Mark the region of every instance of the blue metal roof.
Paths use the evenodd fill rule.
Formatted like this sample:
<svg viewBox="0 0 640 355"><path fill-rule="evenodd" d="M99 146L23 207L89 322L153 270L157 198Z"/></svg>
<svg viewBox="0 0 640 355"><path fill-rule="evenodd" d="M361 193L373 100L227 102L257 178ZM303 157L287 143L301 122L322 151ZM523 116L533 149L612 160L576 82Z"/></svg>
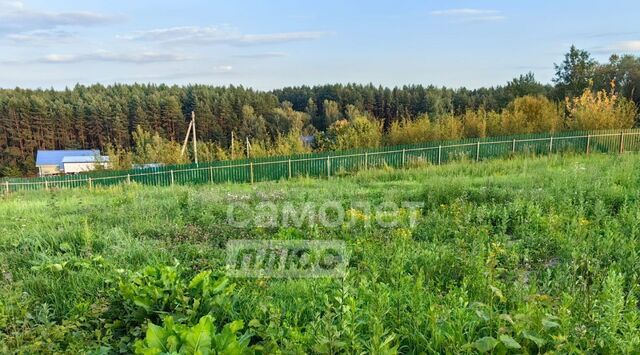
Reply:
<svg viewBox="0 0 640 355"><path fill-rule="evenodd" d="M39 150L37 153L36 162L36 166L49 165L58 165L61 169L63 168L62 163L64 157L71 156L77 157L80 156L85 156L94 157L100 154L100 150Z"/></svg>

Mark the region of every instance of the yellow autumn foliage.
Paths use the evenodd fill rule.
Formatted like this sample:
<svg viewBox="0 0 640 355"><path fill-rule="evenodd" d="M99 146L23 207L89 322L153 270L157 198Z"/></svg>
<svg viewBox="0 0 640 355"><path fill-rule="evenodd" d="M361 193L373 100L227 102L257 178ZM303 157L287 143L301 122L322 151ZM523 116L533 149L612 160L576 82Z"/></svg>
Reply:
<svg viewBox="0 0 640 355"><path fill-rule="evenodd" d="M629 128L633 127L635 118L637 114L637 110L634 103L623 97L615 93L615 83L611 82L611 92L603 90L594 93L590 88L585 89L581 96L570 99L566 97L565 101L568 114L567 124L567 128L573 130L591 130L606 129Z"/></svg>

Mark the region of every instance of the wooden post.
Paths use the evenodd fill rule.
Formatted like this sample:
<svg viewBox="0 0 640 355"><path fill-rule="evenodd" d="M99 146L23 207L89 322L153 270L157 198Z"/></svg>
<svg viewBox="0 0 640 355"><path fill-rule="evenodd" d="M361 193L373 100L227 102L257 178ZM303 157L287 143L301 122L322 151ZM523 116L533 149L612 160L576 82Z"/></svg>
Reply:
<svg viewBox="0 0 640 355"><path fill-rule="evenodd" d="M442 147L440 144L438 147L438 165L441 165L441 159Z"/></svg>
<svg viewBox="0 0 640 355"><path fill-rule="evenodd" d="M551 154L553 150L553 136L550 137L549 153Z"/></svg>
<svg viewBox="0 0 640 355"><path fill-rule="evenodd" d="M48 182L46 179L44 182L45 186L45 190L49 191L47 190L49 190Z"/></svg>
<svg viewBox="0 0 640 355"><path fill-rule="evenodd" d="M590 133L587 137L586 152L587 155L589 155L590 151L590 145L591 137Z"/></svg>
<svg viewBox="0 0 640 355"><path fill-rule="evenodd" d="M406 149L403 148L402 153L402 166L404 169L405 165L405 155Z"/></svg>
<svg viewBox="0 0 640 355"><path fill-rule="evenodd" d="M478 139L476 150L476 161L479 161L480 155L480 144L481 144L479 140Z"/></svg>
<svg viewBox="0 0 640 355"><path fill-rule="evenodd" d="M368 170L368 152L365 152L365 170Z"/></svg>
<svg viewBox="0 0 640 355"><path fill-rule="evenodd" d="M193 126L193 132L192 130L193 136L193 142L194 156L196 167L198 164L198 157L197 146L196 127L195 113L193 110L191 114L192 118Z"/></svg>
<svg viewBox="0 0 640 355"><path fill-rule="evenodd" d="M10 192L9 182L7 181L5 181L6 193L9 194Z"/></svg>
<svg viewBox="0 0 640 355"><path fill-rule="evenodd" d="M233 160L235 156L234 151L234 131L232 131L231 134L231 148L230 146L231 152L231 159Z"/></svg>
<svg viewBox="0 0 640 355"><path fill-rule="evenodd" d="M624 132L621 132L620 135L620 139L619 152L621 155L624 151Z"/></svg>
<svg viewBox="0 0 640 355"><path fill-rule="evenodd" d="M90 190L91 190L93 186L92 184L92 180L89 176L88 181L88 185Z"/></svg>
<svg viewBox="0 0 640 355"><path fill-rule="evenodd" d="M327 176L329 179L330 175L331 166L330 163L330 156L327 156Z"/></svg>
<svg viewBox="0 0 640 355"><path fill-rule="evenodd" d="M186 150L189 137L191 134L191 130L193 125L193 121L192 119L189 123L188 127L182 147L181 152L181 156L184 155L184 154Z"/></svg>
<svg viewBox="0 0 640 355"><path fill-rule="evenodd" d="M131 182L131 178L130 174L127 174L127 184L130 184Z"/></svg>
<svg viewBox="0 0 640 355"><path fill-rule="evenodd" d="M171 181L171 185L173 186L175 181L174 180L174 172L172 169L170 172Z"/></svg>
<svg viewBox="0 0 640 355"><path fill-rule="evenodd" d="M291 159L288 159L288 178L290 179L292 178L292 174Z"/></svg>
<svg viewBox="0 0 640 355"><path fill-rule="evenodd" d="M513 139L512 144L512 153L515 153L516 149L516 139Z"/></svg>
<svg viewBox="0 0 640 355"><path fill-rule="evenodd" d="M209 168L209 178L211 183L213 183L213 168L211 165Z"/></svg>
<svg viewBox="0 0 640 355"><path fill-rule="evenodd" d="M254 177L253 162L250 162L250 181L253 185L254 181Z"/></svg>

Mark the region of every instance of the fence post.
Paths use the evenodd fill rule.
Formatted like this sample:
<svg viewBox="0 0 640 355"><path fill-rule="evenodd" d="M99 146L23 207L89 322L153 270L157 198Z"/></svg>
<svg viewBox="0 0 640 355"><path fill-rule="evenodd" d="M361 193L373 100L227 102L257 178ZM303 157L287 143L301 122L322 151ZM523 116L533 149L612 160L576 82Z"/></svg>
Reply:
<svg viewBox="0 0 640 355"><path fill-rule="evenodd" d="M587 137L586 150L586 154L589 155L590 151L590 145L591 137L590 133Z"/></svg>
<svg viewBox="0 0 640 355"><path fill-rule="evenodd" d="M330 156L327 156L327 164L326 162L327 168L327 176L329 179L330 175L330 171L331 167L330 162Z"/></svg>
<svg viewBox="0 0 640 355"><path fill-rule="evenodd" d="M288 159L288 178L291 179L292 177L291 160L292 159Z"/></svg>
<svg viewBox="0 0 640 355"><path fill-rule="evenodd" d="M442 147L440 144L438 147L438 165L441 165L441 159Z"/></svg>
<svg viewBox="0 0 640 355"><path fill-rule="evenodd" d="M49 191L47 190L49 190L48 181L46 180L44 181L45 185L45 190Z"/></svg>
<svg viewBox="0 0 640 355"><path fill-rule="evenodd" d="M406 150L404 147L402 150L402 166L404 169L405 165L405 154Z"/></svg>
<svg viewBox="0 0 640 355"><path fill-rule="evenodd" d="M90 190L91 190L93 186L92 184L92 180L89 176L88 181L88 185Z"/></svg>
<svg viewBox="0 0 640 355"><path fill-rule="evenodd" d="M480 155L480 140L478 140L476 150L476 161L479 161Z"/></svg>
<svg viewBox="0 0 640 355"><path fill-rule="evenodd" d="M171 180L171 184L173 187L174 183L174 171L172 170L170 172Z"/></svg>
<svg viewBox="0 0 640 355"><path fill-rule="evenodd" d="M131 182L131 178L130 174L127 174L127 183L130 184Z"/></svg>
<svg viewBox="0 0 640 355"><path fill-rule="evenodd" d="M368 152L365 151L365 170L368 170Z"/></svg>
<svg viewBox="0 0 640 355"><path fill-rule="evenodd" d="M252 185L254 182L254 177L253 162L250 162L250 181Z"/></svg>
<svg viewBox="0 0 640 355"><path fill-rule="evenodd" d="M209 177L210 183L213 183L213 168L211 165L209 168Z"/></svg>
<svg viewBox="0 0 640 355"><path fill-rule="evenodd" d="M550 139L549 149L549 153L551 154L553 150L553 136L551 136Z"/></svg>
<svg viewBox="0 0 640 355"><path fill-rule="evenodd" d="M620 140L619 153L622 154L624 150L624 132L620 132Z"/></svg>
<svg viewBox="0 0 640 355"><path fill-rule="evenodd" d="M5 181L6 193L8 194L10 193L9 182L7 181Z"/></svg>
<svg viewBox="0 0 640 355"><path fill-rule="evenodd" d="M515 154L516 148L516 139L513 139L512 144L512 153Z"/></svg>

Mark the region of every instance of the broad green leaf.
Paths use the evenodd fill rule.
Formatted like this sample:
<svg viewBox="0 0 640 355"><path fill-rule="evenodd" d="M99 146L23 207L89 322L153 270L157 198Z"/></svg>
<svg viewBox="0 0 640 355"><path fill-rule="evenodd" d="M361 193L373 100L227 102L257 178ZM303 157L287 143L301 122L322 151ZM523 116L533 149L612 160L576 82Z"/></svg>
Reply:
<svg viewBox="0 0 640 355"><path fill-rule="evenodd" d="M480 309L476 309L475 311L476 315L484 321L488 321L490 318L484 311Z"/></svg>
<svg viewBox="0 0 640 355"><path fill-rule="evenodd" d="M510 336L505 334L499 335L499 339L507 348L512 349L520 349L521 345L515 340Z"/></svg>
<svg viewBox="0 0 640 355"><path fill-rule="evenodd" d="M545 329L549 329L556 328L560 326L559 323L556 322L548 319L543 319L542 321L542 325L543 325Z"/></svg>
<svg viewBox="0 0 640 355"><path fill-rule="evenodd" d="M505 302L506 300L506 298L505 297L500 289L492 285L489 285L490 288L494 294L494 295L498 297L501 302Z"/></svg>
<svg viewBox="0 0 640 355"><path fill-rule="evenodd" d="M241 320L235 320L228 325L231 332L235 334L236 333L242 329L243 329L244 325L244 322Z"/></svg>
<svg viewBox="0 0 640 355"><path fill-rule="evenodd" d="M186 350L189 353L197 353L206 354L210 353L212 342L212 335L214 331L213 318L209 315L208 315L201 318L198 324L193 327L182 332L181 337L184 342L183 348L181 348L181 352Z"/></svg>
<svg viewBox="0 0 640 355"><path fill-rule="evenodd" d="M212 293L214 294L222 292L227 286L229 282L229 279L225 277L223 277L216 281L212 288Z"/></svg>
<svg viewBox="0 0 640 355"><path fill-rule="evenodd" d="M498 343L498 340L490 336L488 336L477 340L474 342L474 346L479 352L484 353L493 350Z"/></svg>
<svg viewBox="0 0 640 355"><path fill-rule="evenodd" d="M180 341L176 335L172 335L168 337L166 341L168 351L173 353L174 352L178 352L180 344Z"/></svg>
<svg viewBox="0 0 640 355"><path fill-rule="evenodd" d="M508 322L511 324L514 324L514 322L512 318L509 314L501 314L500 313L499 318Z"/></svg>
<svg viewBox="0 0 640 355"><path fill-rule="evenodd" d="M211 274L211 270L206 270L208 271L203 271L196 275L191 281L189 285L189 288L195 288L197 287L204 282L208 280Z"/></svg>
<svg viewBox="0 0 640 355"><path fill-rule="evenodd" d="M168 351L165 342L168 336L168 332L162 327L156 325L150 322L149 322L147 330L145 339L146 343L149 348L156 348L164 351Z"/></svg>
<svg viewBox="0 0 640 355"><path fill-rule="evenodd" d="M524 331L523 334L524 337L532 341L540 348L546 344L546 340L543 339L539 337L538 336L526 331Z"/></svg>
<svg viewBox="0 0 640 355"><path fill-rule="evenodd" d="M141 297L135 297L134 300L134 304L146 310L147 312L151 310L152 302L149 300L145 298Z"/></svg>

